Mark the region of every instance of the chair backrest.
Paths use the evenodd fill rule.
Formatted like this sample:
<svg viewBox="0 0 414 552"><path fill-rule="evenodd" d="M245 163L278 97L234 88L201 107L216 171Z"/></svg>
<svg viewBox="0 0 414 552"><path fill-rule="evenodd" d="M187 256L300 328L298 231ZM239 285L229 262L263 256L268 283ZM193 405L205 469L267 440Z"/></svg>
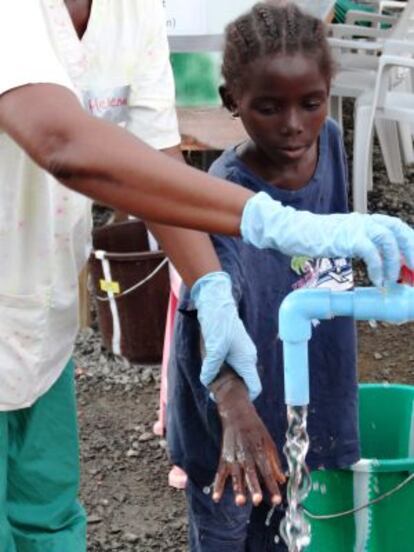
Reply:
<svg viewBox="0 0 414 552"><path fill-rule="evenodd" d="M414 70L414 42L404 40L400 41L389 40L385 42L383 55L381 56L375 89L372 101L373 112L372 115L372 123L374 122L376 111L385 108L387 101L388 94L397 91L412 95L413 93L412 78ZM398 78L401 82L399 87ZM395 106L397 110L399 106Z"/></svg>
<svg viewBox="0 0 414 552"><path fill-rule="evenodd" d="M375 27L364 28L362 36L372 37L376 39L383 38L390 38L394 40L405 40L410 38L414 33L414 0L407 0L406 5L398 17L393 16L389 19L395 19L390 29L382 26L389 21L378 20L378 31ZM348 24L355 26L356 23L360 24L366 21L372 21L368 16L364 19L363 12L355 11L350 11L349 14L353 16L347 18ZM332 25L333 35L335 37L335 25ZM338 28L340 31L341 27L339 24Z"/></svg>

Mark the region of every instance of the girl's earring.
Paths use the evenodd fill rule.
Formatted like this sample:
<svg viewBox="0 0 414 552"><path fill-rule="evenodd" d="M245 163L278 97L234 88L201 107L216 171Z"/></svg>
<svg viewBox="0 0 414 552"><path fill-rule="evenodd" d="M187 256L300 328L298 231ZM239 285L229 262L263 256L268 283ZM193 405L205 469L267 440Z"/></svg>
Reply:
<svg viewBox="0 0 414 552"><path fill-rule="evenodd" d="M239 118L239 114L238 111L233 111L231 115L232 118L235 119Z"/></svg>

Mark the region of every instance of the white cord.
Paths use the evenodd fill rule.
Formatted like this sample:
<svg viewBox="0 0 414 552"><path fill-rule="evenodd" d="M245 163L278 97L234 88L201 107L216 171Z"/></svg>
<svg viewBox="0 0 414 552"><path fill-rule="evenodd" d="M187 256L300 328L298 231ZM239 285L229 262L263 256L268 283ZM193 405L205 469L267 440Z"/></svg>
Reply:
<svg viewBox="0 0 414 552"><path fill-rule="evenodd" d="M153 272L152 272L145 278L133 286L122 292L112 297L117 300L131 293L142 286L154 277L168 262L168 258L165 258L156 268ZM112 299L109 297L103 297L96 295L96 299L102 302L107 302Z"/></svg>
<svg viewBox="0 0 414 552"><path fill-rule="evenodd" d="M356 508L341 512L333 514L323 515L317 515L313 514L306 509L304 509L305 513L310 519L317 520L329 520L347 516L358 512L368 507L380 502L385 499L391 496L399 491L414 479L414 473L409 475L405 480L392 489L366 504Z"/></svg>

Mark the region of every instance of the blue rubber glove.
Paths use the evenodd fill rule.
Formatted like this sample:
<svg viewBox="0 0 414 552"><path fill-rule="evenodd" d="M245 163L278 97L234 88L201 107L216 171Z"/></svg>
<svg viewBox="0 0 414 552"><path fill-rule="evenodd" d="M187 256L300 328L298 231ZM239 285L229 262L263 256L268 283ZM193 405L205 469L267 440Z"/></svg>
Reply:
<svg viewBox="0 0 414 552"><path fill-rule="evenodd" d="M224 272L213 272L202 277L194 284L191 290L191 297L195 304L198 312L197 314L205 344L206 355L202 365L200 380L207 388L219 374L222 365L225 360L244 381L248 389L250 399L254 400L260 393L262 389L257 370L257 355L256 348L239 317L235 300L232 293L232 285L230 276Z"/></svg>
<svg viewBox="0 0 414 552"><path fill-rule="evenodd" d="M414 230L397 218L384 215L369 215L357 213L324 215L319 215L304 211L297 211L290 207L285 207L265 193L261 192L248 201L243 212L241 227L241 234L244 241L259 248L274 248L288 255L304 255L312 257L358 257L363 259L367 265L369 277L374 284L379 287L396 282L399 276L402 255L410 269L414 269Z"/></svg>

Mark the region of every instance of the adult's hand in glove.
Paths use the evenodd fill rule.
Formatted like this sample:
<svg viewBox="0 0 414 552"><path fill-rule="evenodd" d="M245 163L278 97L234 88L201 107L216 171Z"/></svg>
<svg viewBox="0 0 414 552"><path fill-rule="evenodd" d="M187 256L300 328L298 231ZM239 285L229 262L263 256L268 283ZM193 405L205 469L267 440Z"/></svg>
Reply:
<svg viewBox="0 0 414 552"><path fill-rule="evenodd" d="M207 387L216 378L224 361L228 362L245 383L248 389L250 399L254 400L261 392L261 383L257 371L257 354L256 349L243 324L239 317L236 303L232 293L232 286L230 276L224 272L214 272L206 275L196 281L191 290L191 296L197 308L197 315L199 320L204 341L206 355L203 361L200 380Z"/></svg>
<svg viewBox="0 0 414 552"><path fill-rule="evenodd" d="M311 257L358 257L363 259L367 265L369 277L374 284L379 287L396 282L400 271L401 260L403 256L409 268L414 269L414 230L397 218L384 215L369 215L357 213L324 215L319 215L304 211L298 211L290 207L286 207L266 194L261 192L249 200L244 208L241 225L241 234L244 241L260 248L274 248L290 256L303 255Z"/></svg>

